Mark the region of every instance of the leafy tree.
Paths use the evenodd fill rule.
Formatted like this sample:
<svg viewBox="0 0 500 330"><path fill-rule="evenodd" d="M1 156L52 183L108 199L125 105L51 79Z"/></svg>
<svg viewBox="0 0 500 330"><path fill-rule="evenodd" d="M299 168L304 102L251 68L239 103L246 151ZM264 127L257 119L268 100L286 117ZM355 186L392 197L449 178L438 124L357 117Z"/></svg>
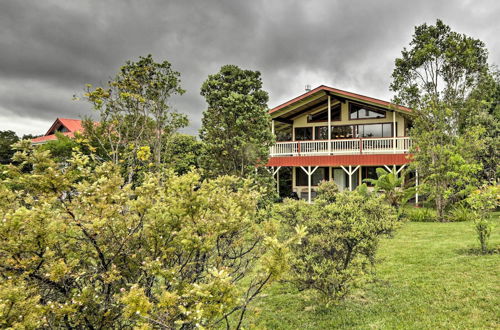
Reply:
<svg viewBox="0 0 500 330"><path fill-rule="evenodd" d="M41 149L50 151L51 157L52 155L57 162L63 162L71 158L73 152L75 148L79 148L80 144L76 141L74 139L70 138L59 132L56 132L57 140L51 140L44 144L38 147Z"/></svg>
<svg viewBox="0 0 500 330"><path fill-rule="evenodd" d="M382 197L374 194L368 196L358 191L336 193L334 200L318 199L312 204L308 204L304 201L296 201L289 199L280 204L276 204L276 218L284 224L284 228L293 233L297 228L306 227L307 233L298 246L293 249L290 275L289 279L300 289L312 289L328 302L338 300L350 292L352 288L359 285L365 281L371 272L379 239L383 235L390 234L397 225L397 220L391 207L386 203L382 203Z"/></svg>
<svg viewBox="0 0 500 330"><path fill-rule="evenodd" d="M196 137L185 134L175 133L177 134L173 134L165 151L166 155L164 157L166 164L178 174L185 174L193 168L199 168L199 161L202 145L200 141Z"/></svg>
<svg viewBox="0 0 500 330"><path fill-rule="evenodd" d="M136 167L140 161L137 157L137 152L141 147L148 146L151 151L154 167L159 168L164 161L165 147L172 135L180 128L186 126L188 122L186 116L175 111L170 107L168 102L171 96L183 94L184 90L180 86L179 72L172 69L171 64L167 61L158 63L153 60L152 56L140 57L137 62L127 61L115 78L109 82L106 88L100 87L94 88L88 84L85 98L92 104L99 115L99 125L88 119L84 125L86 135L104 160L110 160L116 164L121 164L127 174L127 182L131 183L136 173Z"/></svg>
<svg viewBox="0 0 500 330"><path fill-rule="evenodd" d="M255 167L267 163L269 148L273 142L267 105L268 95L262 88L261 72L241 69L234 65L225 65L215 75L210 75L201 88L201 95L205 97L208 107L203 116L200 136L203 143L203 150L201 160L202 166L210 177L226 174L242 177L247 177L255 172Z"/></svg>
<svg viewBox="0 0 500 330"><path fill-rule="evenodd" d="M4 131L0 131L0 164L9 164L14 153L14 150L12 149L12 145L18 141L19 139L15 132L8 130Z"/></svg>
<svg viewBox="0 0 500 330"><path fill-rule="evenodd" d="M394 102L411 107L414 111L413 126L412 132L414 160L413 165L422 177L431 197L435 202L439 220L445 220L444 213L449 204L466 196L477 183L477 175L482 167L478 159L478 151L483 149L485 144L481 137L485 129L478 123L467 119L482 109L471 105L475 103L474 92L488 74L487 51L481 41L453 31L439 19L434 26L425 24L416 27L409 49L403 49L401 58L396 59L391 89L397 93ZM467 129L462 129L463 123L467 123Z"/></svg>
<svg viewBox="0 0 500 330"><path fill-rule="evenodd" d="M4 327L35 328L176 328L215 327L224 322L230 327L240 328L249 303L288 267L289 246L295 238L285 243L274 238L275 223L268 218L268 213L257 208L261 192L247 181L226 176L210 181L202 181L195 171L179 177L171 171L147 174L143 181L134 185L126 184L116 164L111 162L93 163L94 155L73 154L66 167L59 167L49 151L35 148L24 140L14 158L17 165L9 165L0 186L0 248L0 325ZM231 322L229 315L237 315ZM161 186L158 175L163 175Z"/></svg>

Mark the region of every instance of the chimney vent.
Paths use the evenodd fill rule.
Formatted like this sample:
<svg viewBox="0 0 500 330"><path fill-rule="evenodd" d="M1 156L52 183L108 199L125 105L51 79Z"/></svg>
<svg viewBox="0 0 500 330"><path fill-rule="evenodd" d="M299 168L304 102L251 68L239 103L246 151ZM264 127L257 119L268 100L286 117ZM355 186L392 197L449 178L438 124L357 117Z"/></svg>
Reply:
<svg viewBox="0 0 500 330"><path fill-rule="evenodd" d="M305 84L305 91L307 92L311 91L311 85L307 84L306 86Z"/></svg>

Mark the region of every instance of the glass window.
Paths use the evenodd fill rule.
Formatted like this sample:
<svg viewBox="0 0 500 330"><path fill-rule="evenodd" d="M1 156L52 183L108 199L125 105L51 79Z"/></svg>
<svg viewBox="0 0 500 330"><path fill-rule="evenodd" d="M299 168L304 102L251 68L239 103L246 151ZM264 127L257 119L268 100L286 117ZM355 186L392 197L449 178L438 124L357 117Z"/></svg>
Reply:
<svg viewBox="0 0 500 330"><path fill-rule="evenodd" d="M332 129L332 139L345 139L352 138L353 134L354 126L333 126Z"/></svg>
<svg viewBox="0 0 500 330"><path fill-rule="evenodd" d="M381 124L373 124L357 125L356 133L356 137L367 138L389 137L393 137L392 123L383 123Z"/></svg>
<svg viewBox="0 0 500 330"><path fill-rule="evenodd" d="M311 178L311 185L313 186L317 186L321 181L325 180L329 180L329 174L328 167L321 167L317 169L316 169ZM306 173L300 168L296 168L296 185L299 186L308 186L308 177Z"/></svg>
<svg viewBox="0 0 500 330"><path fill-rule="evenodd" d="M381 110L353 103L349 103L350 117L350 119L366 119L385 118L386 115L384 110Z"/></svg>
<svg viewBox="0 0 500 330"><path fill-rule="evenodd" d="M327 140L328 138L328 126L319 126L315 127L315 140Z"/></svg>
<svg viewBox="0 0 500 330"><path fill-rule="evenodd" d="M378 178L376 172L377 167L362 167L361 176L362 180L367 179L376 179ZM365 183L369 186L373 186L373 185L367 182Z"/></svg>
<svg viewBox="0 0 500 330"><path fill-rule="evenodd" d="M295 140L312 140L312 127L297 127L299 128L295 128Z"/></svg>
<svg viewBox="0 0 500 330"><path fill-rule="evenodd" d="M328 121L328 115L327 110L324 110L317 113L308 116L308 122L319 122ZM334 121L340 121L341 119L341 106L342 105L338 104L334 106L332 106L331 113L331 120Z"/></svg>

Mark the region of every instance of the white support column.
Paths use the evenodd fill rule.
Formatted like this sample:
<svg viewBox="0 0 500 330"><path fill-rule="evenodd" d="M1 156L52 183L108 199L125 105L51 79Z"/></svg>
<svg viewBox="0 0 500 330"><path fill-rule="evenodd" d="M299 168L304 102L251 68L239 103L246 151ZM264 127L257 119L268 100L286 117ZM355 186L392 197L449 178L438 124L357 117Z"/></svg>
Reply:
<svg viewBox="0 0 500 330"><path fill-rule="evenodd" d="M275 169L277 170L273 170L273 176L276 175L276 182L278 196L279 194L279 171L281 167L282 166L280 166Z"/></svg>
<svg viewBox="0 0 500 330"><path fill-rule="evenodd" d="M360 167L360 165L358 165L353 171L351 165L349 165L349 170L348 170L343 166L340 167L349 175L349 190L352 191L352 176Z"/></svg>
<svg viewBox="0 0 500 330"><path fill-rule="evenodd" d="M396 153L396 141L397 143L396 137L397 133L396 126L396 111L393 111L393 153Z"/></svg>
<svg viewBox="0 0 500 330"><path fill-rule="evenodd" d="M319 166L316 166L312 171L310 166L309 165L307 170L303 167L301 165L302 170L308 175L308 203L311 203L312 198L312 174L317 170Z"/></svg>
<svg viewBox="0 0 500 330"><path fill-rule="evenodd" d="M396 174L399 174L406 166L406 164L404 164L400 167L401 168L397 170Z"/></svg>
<svg viewBox="0 0 500 330"><path fill-rule="evenodd" d="M418 170L415 170L416 180L416 185L415 202L416 206L418 206L419 202L419 196L418 189L419 181Z"/></svg>
<svg viewBox="0 0 500 330"><path fill-rule="evenodd" d="M332 96L328 95L328 129L328 153L330 156L331 152L331 97Z"/></svg>
<svg viewBox="0 0 500 330"><path fill-rule="evenodd" d="M271 127L271 128L273 136L275 135L275 124L274 120L271 119L271 124L272 122Z"/></svg>

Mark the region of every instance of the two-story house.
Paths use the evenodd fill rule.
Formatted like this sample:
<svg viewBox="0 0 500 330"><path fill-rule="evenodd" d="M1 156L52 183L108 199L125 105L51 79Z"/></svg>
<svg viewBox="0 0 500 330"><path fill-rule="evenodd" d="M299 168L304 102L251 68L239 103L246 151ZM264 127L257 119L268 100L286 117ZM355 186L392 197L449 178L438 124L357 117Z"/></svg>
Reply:
<svg viewBox="0 0 500 330"><path fill-rule="evenodd" d="M274 108L269 111L272 119L272 129L277 138L277 143L270 149L270 156L267 166L271 168L279 181L279 172L282 167L292 167L292 188L299 196L310 201L319 182L323 180L334 180L341 189L353 189L366 178L376 178L376 167L383 167L389 170L396 169L399 173L410 161L408 152L411 145L408 130L411 125L411 109L377 99L325 86L320 86Z"/></svg>

